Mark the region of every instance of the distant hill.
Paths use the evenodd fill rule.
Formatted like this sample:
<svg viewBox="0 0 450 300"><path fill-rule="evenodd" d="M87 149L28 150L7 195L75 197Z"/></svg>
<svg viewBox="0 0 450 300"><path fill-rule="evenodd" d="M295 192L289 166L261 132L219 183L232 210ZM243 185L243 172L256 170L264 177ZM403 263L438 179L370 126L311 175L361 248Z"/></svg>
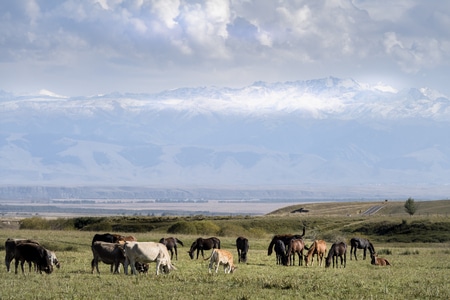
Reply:
<svg viewBox="0 0 450 300"><path fill-rule="evenodd" d="M372 215L381 216L409 216L409 215L404 208L405 201L380 201L376 202L336 202L303 204L284 207L276 210L267 215L300 214L311 216L353 216L362 215L373 207L381 207ZM434 201L415 201L417 208L417 210L414 216L450 215L450 200L436 200Z"/></svg>

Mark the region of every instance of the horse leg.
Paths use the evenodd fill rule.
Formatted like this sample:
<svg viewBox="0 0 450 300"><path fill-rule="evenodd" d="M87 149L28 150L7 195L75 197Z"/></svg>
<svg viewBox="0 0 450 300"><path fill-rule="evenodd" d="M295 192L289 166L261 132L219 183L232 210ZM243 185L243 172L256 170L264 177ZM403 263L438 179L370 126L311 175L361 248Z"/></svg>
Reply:
<svg viewBox="0 0 450 300"><path fill-rule="evenodd" d="M174 247L176 259L177 261L177 249L176 244Z"/></svg>
<svg viewBox="0 0 450 300"><path fill-rule="evenodd" d="M363 251L363 260L367 259L366 258L366 249L368 248L364 248Z"/></svg>

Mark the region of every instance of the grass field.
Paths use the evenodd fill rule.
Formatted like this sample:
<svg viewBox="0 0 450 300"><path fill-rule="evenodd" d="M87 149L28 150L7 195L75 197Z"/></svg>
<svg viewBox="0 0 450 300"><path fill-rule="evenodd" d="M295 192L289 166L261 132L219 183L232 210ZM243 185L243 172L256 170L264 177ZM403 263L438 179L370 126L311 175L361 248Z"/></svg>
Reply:
<svg viewBox="0 0 450 300"><path fill-rule="evenodd" d="M151 264L149 274L136 276L120 274L113 275L109 273L109 265L100 264L101 275L91 274L90 262L92 258L90 243L94 232L40 230L22 230L2 229L0 233L0 239L5 240L9 237L32 238L38 240L51 251L55 249L62 266L49 275L32 273L19 274L7 273L5 267L0 273L0 281L1 299L203 299L384 299L450 299L450 248L448 243L434 244L403 244L395 243L375 244L375 249L393 264L389 267L371 266L369 258L362 261L362 251L358 251L359 261L350 260L348 252L346 268L335 269L320 267L315 263L313 267L297 266L284 267L276 265L274 256L267 256L267 249L271 236L250 239L250 247L248 264L240 264L234 274L224 274L221 267L218 274L208 274L208 262L201 260L191 260L186 251L197 236L185 235L177 235L186 245L179 248L178 260L173 262L178 269L167 275L154 275L155 264ZM140 241L156 241L168 234L161 232L150 233L122 233L135 235ZM221 237L222 248L231 250L237 260L234 235ZM307 238L307 245L312 241Z"/></svg>

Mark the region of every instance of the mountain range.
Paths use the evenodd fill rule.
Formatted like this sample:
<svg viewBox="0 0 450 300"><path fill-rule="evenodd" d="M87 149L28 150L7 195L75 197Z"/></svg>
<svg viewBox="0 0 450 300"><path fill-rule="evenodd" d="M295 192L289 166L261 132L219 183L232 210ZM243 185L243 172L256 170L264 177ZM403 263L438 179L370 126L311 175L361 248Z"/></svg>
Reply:
<svg viewBox="0 0 450 300"><path fill-rule="evenodd" d="M24 197L27 186L40 187L140 187L201 189L205 187L230 190L289 190L289 198L308 190L308 198L326 194L329 198L399 197L446 198L450 190L450 100L448 96L426 88L396 89L384 84L370 85L347 79L329 77L315 80L270 83L258 82L241 88L213 87L182 88L150 94L121 93L87 96L66 97L43 89L37 94L19 95L0 90L0 191L9 197ZM253 197L252 193L235 193L240 197ZM21 192L9 193L16 186ZM132 192L124 196L134 197Z"/></svg>

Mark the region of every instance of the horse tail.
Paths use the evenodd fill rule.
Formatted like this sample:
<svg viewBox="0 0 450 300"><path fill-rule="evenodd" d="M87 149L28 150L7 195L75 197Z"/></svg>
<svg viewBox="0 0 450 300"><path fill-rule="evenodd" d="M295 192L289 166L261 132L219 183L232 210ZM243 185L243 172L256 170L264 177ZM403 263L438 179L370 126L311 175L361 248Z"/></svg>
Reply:
<svg viewBox="0 0 450 300"><path fill-rule="evenodd" d="M306 232L305 226L303 226L303 231L301 237L304 237Z"/></svg>
<svg viewBox="0 0 450 300"><path fill-rule="evenodd" d="M176 238L175 239L176 243L178 243L182 246L184 246L181 240L180 240Z"/></svg>
<svg viewBox="0 0 450 300"><path fill-rule="evenodd" d="M268 255L269 257L272 253L273 249L276 239L274 236L273 238L269 245L268 250Z"/></svg>

